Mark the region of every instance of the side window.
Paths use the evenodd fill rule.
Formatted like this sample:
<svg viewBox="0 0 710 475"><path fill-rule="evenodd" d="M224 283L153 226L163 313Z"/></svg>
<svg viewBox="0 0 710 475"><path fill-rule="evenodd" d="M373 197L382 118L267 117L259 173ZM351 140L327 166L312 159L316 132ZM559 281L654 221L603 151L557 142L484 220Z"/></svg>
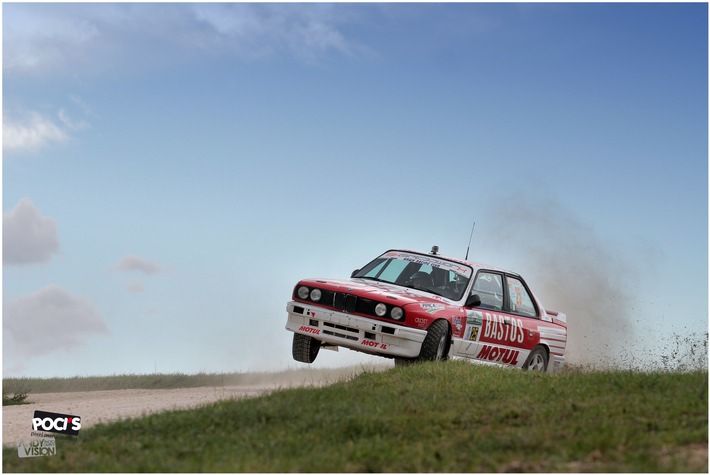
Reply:
<svg viewBox="0 0 710 475"><path fill-rule="evenodd" d="M530 296L522 282L518 279L510 276L506 276L509 294L511 312L525 316L537 318L536 309Z"/></svg>
<svg viewBox="0 0 710 475"><path fill-rule="evenodd" d="M502 276L498 274L483 271L478 273L473 287L472 292L479 295L481 299L481 308L485 308L493 310L502 310L503 306L503 293Z"/></svg>

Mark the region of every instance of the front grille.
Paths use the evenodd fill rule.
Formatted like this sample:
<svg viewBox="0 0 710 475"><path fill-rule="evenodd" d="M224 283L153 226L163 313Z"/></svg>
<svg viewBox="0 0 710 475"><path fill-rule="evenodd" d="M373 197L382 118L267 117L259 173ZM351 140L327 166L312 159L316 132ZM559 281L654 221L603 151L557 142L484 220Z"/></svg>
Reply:
<svg viewBox="0 0 710 475"><path fill-rule="evenodd" d="M387 307L387 311L384 317L376 317L375 308L379 302L370 299L359 297L355 295L342 292L336 292L324 289L321 289L321 297L318 302L312 302L308 299L304 300L299 298L296 291L294 289L294 299L307 302L334 308L334 309L348 313L357 313L374 317L390 319L390 312L393 307L391 304L385 304Z"/></svg>
<svg viewBox="0 0 710 475"><path fill-rule="evenodd" d="M333 303L334 308L350 313L358 311L357 310L358 297L354 295L350 294L342 293L335 293L334 304Z"/></svg>

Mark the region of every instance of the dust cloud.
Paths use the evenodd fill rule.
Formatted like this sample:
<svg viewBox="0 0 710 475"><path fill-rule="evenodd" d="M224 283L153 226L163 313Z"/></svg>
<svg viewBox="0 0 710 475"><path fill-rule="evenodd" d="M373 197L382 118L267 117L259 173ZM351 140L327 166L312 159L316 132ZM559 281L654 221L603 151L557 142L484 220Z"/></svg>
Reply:
<svg viewBox="0 0 710 475"><path fill-rule="evenodd" d="M568 327L567 360L569 364L599 369L622 366L628 358L627 345L634 339L633 308L636 293L634 284L639 271L616 250L597 236L591 226L584 223L561 205L549 198L534 200L522 195L512 195L491 209L491 221L482 232L488 247L510 259L508 267L521 273L546 309L561 311L567 315Z"/></svg>

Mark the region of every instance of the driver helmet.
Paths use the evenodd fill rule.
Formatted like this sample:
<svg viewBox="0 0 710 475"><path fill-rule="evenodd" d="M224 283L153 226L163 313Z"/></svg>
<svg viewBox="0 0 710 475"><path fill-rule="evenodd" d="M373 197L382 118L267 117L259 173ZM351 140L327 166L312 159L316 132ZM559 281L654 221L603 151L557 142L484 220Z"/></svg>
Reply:
<svg viewBox="0 0 710 475"><path fill-rule="evenodd" d="M409 279L409 284L418 289L426 289L430 288L433 284L433 280L430 274L422 271L416 271Z"/></svg>

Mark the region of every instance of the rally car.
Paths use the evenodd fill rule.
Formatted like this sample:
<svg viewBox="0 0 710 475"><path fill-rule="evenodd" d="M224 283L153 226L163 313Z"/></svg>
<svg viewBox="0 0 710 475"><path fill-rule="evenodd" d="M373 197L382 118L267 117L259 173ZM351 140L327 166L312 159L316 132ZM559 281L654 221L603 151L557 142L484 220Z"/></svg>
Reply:
<svg viewBox="0 0 710 475"><path fill-rule="evenodd" d="M318 279L304 279L297 283L287 307L288 316L286 329L293 332L292 356L298 362L313 363L321 348L335 349L339 347L395 359L395 364L462 357L475 361L531 370L556 371L564 366L567 335L566 314L545 309L519 274L483 264L439 255L436 245L430 253L407 250L389 250L360 269L355 270L348 280Z"/></svg>

